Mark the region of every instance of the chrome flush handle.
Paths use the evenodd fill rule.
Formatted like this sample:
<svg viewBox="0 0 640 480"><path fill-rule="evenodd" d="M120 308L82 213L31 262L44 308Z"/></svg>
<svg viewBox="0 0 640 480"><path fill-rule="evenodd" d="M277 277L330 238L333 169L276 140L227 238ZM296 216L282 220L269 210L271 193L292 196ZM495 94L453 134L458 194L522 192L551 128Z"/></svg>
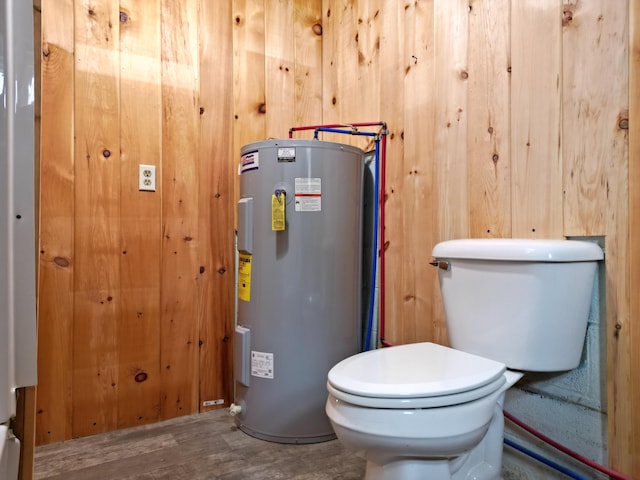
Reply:
<svg viewBox="0 0 640 480"><path fill-rule="evenodd" d="M439 268L443 270L450 270L450 263L446 261L442 260L434 260L428 264Z"/></svg>

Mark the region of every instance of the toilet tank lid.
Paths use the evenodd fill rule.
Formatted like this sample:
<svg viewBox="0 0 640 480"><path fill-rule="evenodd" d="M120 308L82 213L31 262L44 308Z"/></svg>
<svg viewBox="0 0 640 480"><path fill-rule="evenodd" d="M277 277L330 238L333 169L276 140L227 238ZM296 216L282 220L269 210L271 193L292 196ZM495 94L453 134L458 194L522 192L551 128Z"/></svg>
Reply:
<svg viewBox="0 0 640 480"><path fill-rule="evenodd" d="M435 258L493 260L502 261L550 262L572 262L595 261L604 259L603 249L595 243L585 241L571 240L510 239L504 238L500 239L462 239L445 241L437 244L433 249L432 254Z"/></svg>

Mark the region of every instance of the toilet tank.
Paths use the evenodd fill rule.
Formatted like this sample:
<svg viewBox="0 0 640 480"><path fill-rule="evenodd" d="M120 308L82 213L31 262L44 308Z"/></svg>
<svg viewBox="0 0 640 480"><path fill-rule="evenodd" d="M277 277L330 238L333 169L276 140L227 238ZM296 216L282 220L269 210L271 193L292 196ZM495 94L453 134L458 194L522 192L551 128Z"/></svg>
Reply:
<svg viewBox="0 0 640 480"><path fill-rule="evenodd" d="M484 239L448 240L436 245L432 252L438 273L450 344L454 348L505 363L511 369L530 371L564 371L577 367L581 358L598 261L603 259L603 251L597 244L583 241L564 240Z"/></svg>

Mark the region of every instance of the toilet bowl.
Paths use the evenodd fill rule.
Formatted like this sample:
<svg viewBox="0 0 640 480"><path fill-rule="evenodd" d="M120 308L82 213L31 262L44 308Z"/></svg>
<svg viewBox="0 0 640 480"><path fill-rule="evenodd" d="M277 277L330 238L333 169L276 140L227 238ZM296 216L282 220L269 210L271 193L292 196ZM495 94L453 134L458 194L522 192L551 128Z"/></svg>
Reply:
<svg viewBox="0 0 640 480"><path fill-rule="evenodd" d="M485 476L473 478L498 478L501 456L501 444L496 452L471 455L472 449L485 450L487 446L478 447L486 436L491 423L502 422L501 409L496 407L505 390L518 380L523 374L507 371L504 364L436 344L425 342L366 352L349 358L338 364L329 373L327 386L329 393L326 409L337 437L349 449L363 451L367 462L367 479L447 479L466 478L455 475L473 461L477 470L484 472ZM410 361L416 358L429 359L426 365Z"/></svg>
<svg viewBox="0 0 640 480"><path fill-rule="evenodd" d="M336 364L328 373L326 412L338 438L348 449L360 452L367 459L366 480L460 480L464 479L491 480L500 478L504 424L502 409L505 392L523 376L523 370L542 371L568 370L577 366L584 339L597 261L603 258L602 250L594 243L570 241L510 240L470 240L443 242L434 248L447 323L453 348L427 342L403 345L360 353ZM550 341L548 331L562 331L562 338Z"/></svg>

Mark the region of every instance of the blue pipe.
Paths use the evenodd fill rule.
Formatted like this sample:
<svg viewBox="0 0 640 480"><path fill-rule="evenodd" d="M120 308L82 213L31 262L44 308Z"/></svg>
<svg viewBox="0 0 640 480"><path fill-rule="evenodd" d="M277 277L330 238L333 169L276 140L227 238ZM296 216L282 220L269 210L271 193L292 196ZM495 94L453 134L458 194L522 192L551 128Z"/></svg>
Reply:
<svg viewBox="0 0 640 480"><path fill-rule="evenodd" d="M515 449L564 474L574 479L579 480L588 480L587 478L580 475L559 464L540 455L518 444L507 438L504 438L504 443L509 446Z"/></svg>
<svg viewBox="0 0 640 480"><path fill-rule="evenodd" d="M368 136L377 137L379 134L372 132L361 132L357 130L349 130L329 128L323 127L319 127L314 130L314 139L318 139L318 132L338 133L342 134L346 134L360 136Z"/></svg>

